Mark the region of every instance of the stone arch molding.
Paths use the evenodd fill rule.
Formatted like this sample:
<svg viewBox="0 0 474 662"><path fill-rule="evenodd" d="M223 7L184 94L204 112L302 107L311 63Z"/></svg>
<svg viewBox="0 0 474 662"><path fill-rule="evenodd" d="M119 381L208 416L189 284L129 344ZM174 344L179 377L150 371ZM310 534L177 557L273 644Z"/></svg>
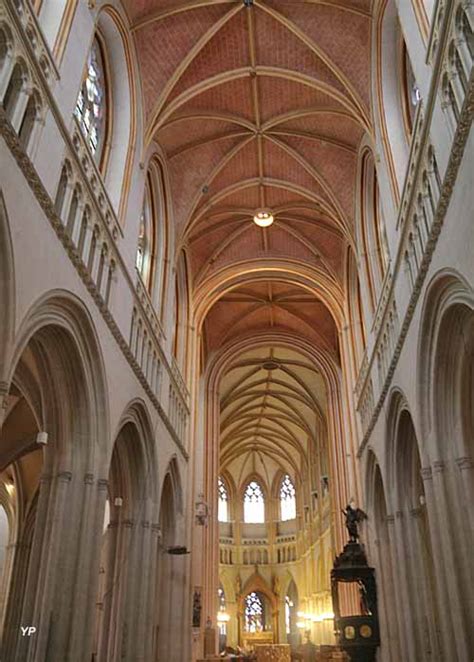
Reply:
<svg viewBox="0 0 474 662"><path fill-rule="evenodd" d="M149 413L145 403L142 399L137 398L127 404L118 424L116 434L113 435L114 443L109 450L107 466L110 466L111 458L118 439L125 428L130 425L133 430L134 442L136 446L133 453L140 458L141 475L135 477L141 482L142 490L142 497L144 500L149 499L153 504L157 504L159 496L157 482L153 479L158 473L159 465L156 451L155 436Z"/></svg>
<svg viewBox="0 0 474 662"><path fill-rule="evenodd" d="M113 106L110 110L111 133L108 135L110 154L105 175L106 186L117 215L122 219L125 212L130 188L130 176L136 149L137 138L140 137L142 148L143 136L140 103L141 96L137 91L139 87L135 50L131 40L127 21L116 8L109 4L104 4L96 15L95 31L100 31L105 47L111 97Z"/></svg>
<svg viewBox="0 0 474 662"><path fill-rule="evenodd" d="M0 321L0 394L2 394L2 382L8 382L8 371L9 355L12 349L13 337L15 322L15 272L14 255L10 232L10 226L6 207L3 195L0 190L0 300L2 303L2 313Z"/></svg>
<svg viewBox="0 0 474 662"><path fill-rule="evenodd" d="M448 420L446 411L449 398L447 379L453 389L460 384L456 381L462 376L451 371L463 369L449 350L459 339L459 333L462 335L463 313L474 316L474 291L465 278L455 270L445 269L437 273L431 280L428 286L423 305L418 346L419 366L417 380L418 401L419 409L422 414L421 425L423 436L432 440L432 451L436 456L442 452L443 435L454 430L450 425L457 427L454 420ZM454 364L450 368L446 359L440 365L440 349L449 353ZM462 454L465 449L456 434L457 452ZM455 315L457 310L460 314L457 325L449 316ZM443 390L448 401L439 402ZM461 395L457 392L450 395L455 398ZM442 383L438 383L441 378Z"/></svg>
<svg viewBox="0 0 474 662"><path fill-rule="evenodd" d="M167 468L163 475L160 493L160 503L162 503L163 493L163 489L167 476L171 483L173 499L173 503L175 511L175 517L182 515L184 506L183 497L183 493L181 475L178 462L176 455L173 455L168 463Z"/></svg>
<svg viewBox="0 0 474 662"><path fill-rule="evenodd" d="M18 328L6 382L11 383L23 353L32 341L39 344L41 350L39 354L45 372L43 382L45 392L64 406L51 407L51 403L47 404L44 395L40 395L41 411L43 425L53 427L46 432L55 432L58 445L58 459L63 467L71 467L75 461L86 470L103 465L109 436L109 413L108 392L105 367L99 341L90 314L80 299L68 292L57 289L49 292L39 298L28 310ZM76 439L61 439L67 417L66 407L75 408L79 402L85 406L81 428L75 431ZM61 385L64 391L58 390Z"/></svg>
<svg viewBox="0 0 474 662"><path fill-rule="evenodd" d="M397 478L403 468L401 461L400 451L399 447L401 439L401 428L402 418L406 415L409 419L412 429L413 435L413 439L416 444L416 450L419 455L421 466L424 466L426 461L426 450L420 441L420 437L411 408L405 395L399 387L394 387L388 399L389 403L386 430L386 453L385 472L381 469L382 477L387 494L391 494L394 505L403 496L400 492L399 485Z"/></svg>

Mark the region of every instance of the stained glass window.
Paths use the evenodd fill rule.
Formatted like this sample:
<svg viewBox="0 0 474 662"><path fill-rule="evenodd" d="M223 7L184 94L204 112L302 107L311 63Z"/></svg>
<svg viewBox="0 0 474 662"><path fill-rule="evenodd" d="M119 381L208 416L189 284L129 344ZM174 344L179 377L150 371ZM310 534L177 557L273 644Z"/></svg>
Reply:
<svg viewBox="0 0 474 662"><path fill-rule="evenodd" d="M140 226L136 258L136 267L140 275L143 282L148 289L150 288L150 276L152 268L153 252L153 212L150 187L147 181L140 221Z"/></svg>
<svg viewBox="0 0 474 662"><path fill-rule="evenodd" d="M106 125L106 91L104 63L100 44L96 36L94 40L88 57L86 71L77 100L75 113L86 141L96 161L99 163L103 148Z"/></svg>
<svg viewBox="0 0 474 662"><path fill-rule="evenodd" d="M228 494L227 489L224 482L220 476L218 482L218 520L221 522L228 522Z"/></svg>
<svg viewBox="0 0 474 662"><path fill-rule="evenodd" d="M281 519L283 521L294 519L296 518L296 493L295 488L289 476L290 475L285 475L282 480L280 487L280 497Z"/></svg>
<svg viewBox="0 0 474 662"><path fill-rule="evenodd" d="M291 624L292 610L294 606L294 604L288 595L285 598L285 622L286 634L290 634L291 632Z"/></svg>
<svg viewBox="0 0 474 662"><path fill-rule="evenodd" d="M421 93L416 81L407 49L405 45L403 45L403 53L405 73L405 93L407 110L410 124L410 132L412 129L417 107L421 100Z"/></svg>
<svg viewBox="0 0 474 662"><path fill-rule="evenodd" d="M244 496L244 521L248 523L265 523L265 514L264 497L263 492L259 484L255 481L251 481L246 488Z"/></svg>
<svg viewBox="0 0 474 662"><path fill-rule="evenodd" d="M252 593L248 594L245 600L245 630L250 633L263 632L265 625L265 620L264 603L260 595L253 591Z"/></svg>

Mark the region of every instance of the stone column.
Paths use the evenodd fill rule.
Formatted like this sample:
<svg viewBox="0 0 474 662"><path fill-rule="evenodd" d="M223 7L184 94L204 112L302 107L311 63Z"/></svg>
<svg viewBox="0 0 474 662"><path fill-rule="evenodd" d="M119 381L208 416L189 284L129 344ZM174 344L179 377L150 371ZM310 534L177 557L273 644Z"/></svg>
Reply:
<svg viewBox="0 0 474 662"><path fill-rule="evenodd" d="M439 615L444 611L444 605L440 599L440 595L447 595L447 590L445 572L445 568L442 560L439 519L437 514L433 491L432 472L431 467L427 467L421 469L421 475L424 482L424 489L426 502L428 525L433 553L433 560L435 571L435 575L437 594L434 598L437 602ZM439 644L442 646L441 655L442 659L446 658L451 646L452 639L454 635L449 617L442 617L440 620L440 627L442 640Z"/></svg>
<svg viewBox="0 0 474 662"><path fill-rule="evenodd" d="M146 595L147 609L147 617L145 627L146 634L145 645L145 660L155 660L156 656L156 633L155 604L159 597L156 593L158 564L157 566L160 529L158 523L151 524L150 532L149 555L149 566Z"/></svg>
<svg viewBox="0 0 474 662"><path fill-rule="evenodd" d="M465 610L468 615L468 630L471 634L471 646L474 652L474 593L472 589L474 585L474 509L471 504L474 504L474 463L471 457L465 456L455 460L459 472L461 492L464 498L464 502L470 506L465 509L464 513L468 520L463 530L465 541L465 547L467 551L467 570L468 574L467 585L472 588L467 593L468 602L465 606Z"/></svg>
<svg viewBox="0 0 474 662"><path fill-rule="evenodd" d="M97 602L98 580L103 531L104 512L107 493L108 481L101 479L95 482L92 474L86 474L84 478L85 490L83 502L83 511L84 533L81 537L78 555L78 564L75 585L75 598L74 603L80 618L74 617L70 634L68 638L68 653L71 660L77 660L77 662L90 656L92 650L95 625L95 610L91 608Z"/></svg>
<svg viewBox="0 0 474 662"><path fill-rule="evenodd" d="M397 619L393 617L393 608L395 605L395 612L398 612L393 589L391 561L386 557L389 552L387 543L383 538L374 540L374 544L376 552L377 579L378 593L378 608L382 634L381 636L383 649L387 650L390 661L397 662L401 659L399 649Z"/></svg>
<svg viewBox="0 0 474 662"><path fill-rule="evenodd" d="M22 621L33 624L37 629L37 636L23 639L20 644L20 654L18 658L30 662L60 662L55 645L57 633L52 616L55 610L56 589L58 588L58 564L62 539L66 508L70 498L72 475L71 471L61 471L52 479L43 528L38 521L35 528L35 535L42 538L41 543L39 571L37 578L35 573L29 573L27 588L27 592L35 596L34 607L32 611L27 607L22 616Z"/></svg>
<svg viewBox="0 0 474 662"><path fill-rule="evenodd" d="M407 569L403 539L404 534L402 525L403 513L399 511L395 513L394 525L391 529L393 536L391 543L392 549L394 549L396 562L395 565L398 570L398 584L400 600L399 604L401 611L400 618L401 622L400 631L402 633L401 642L405 650L404 659L408 662L418 662L418 658L415 631L411 617L411 604L409 598L409 587L407 573Z"/></svg>
<svg viewBox="0 0 474 662"><path fill-rule="evenodd" d="M111 520L108 526L106 543L107 545L105 570L106 574L103 604L103 611L102 626L99 638L98 648L99 654L99 660L106 660L108 652L112 626L111 620L112 618L112 608L114 601L114 595L113 591L115 579L116 567L116 559L118 554L119 526L117 520Z"/></svg>
<svg viewBox="0 0 474 662"><path fill-rule="evenodd" d="M458 574L456 555L453 546L453 539L451 522L452 516L447 493L445 463L441 461L434 461L432 466L433 476L433 492L440 523L440 532L442 556L447 579L448 599L448 605L444 605L443 614L452 619L454 637L450 640L450 652L454 656L456 651L458 662L473 662L468 649L468 632L467 625L468 615L464 613L460 586L458 582L462 581Z"/></svg>

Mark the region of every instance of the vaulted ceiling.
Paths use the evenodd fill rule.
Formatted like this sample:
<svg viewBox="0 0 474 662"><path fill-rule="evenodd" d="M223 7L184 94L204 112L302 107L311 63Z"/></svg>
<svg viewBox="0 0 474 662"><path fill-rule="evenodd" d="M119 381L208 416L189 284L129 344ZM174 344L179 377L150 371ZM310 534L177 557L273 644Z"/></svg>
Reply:
<svg viewBox="0 0 474 662"><path fill-rule="evenodd" d="M254 277L256 264L303 265L332 288L334 298L342 301L344 256L348 245L354 242L357 155L362 136L371 132L370 63L371 56L372 0L124 0L132 24L140 68L147 141L158 143L166 156L179 247L185 247L194 293L231 269L249 277L222 289L203 324L206 356L233 340L279 331L301 338L338 358L338 337L334 312L316 295L285 279L284 267L279 278L266 281ZM262 230L251 222L256 209L270 207L276 219L271 227Z"/></svg>
<svg viewBox="0 0 474 662"><path fill-rule="evenodd" d="M263 478L267 487L271 487L275 476L283 472L300 481L309 460L309 444L323 444L324 440L316 435L317 421L325 420L326 404L326 394L324 380L313 364L296 351L269 345L271 346L247 351L235 358L221 384L221 470L231 476L236 486L241 487L248 476L256 474Z"/></svg>

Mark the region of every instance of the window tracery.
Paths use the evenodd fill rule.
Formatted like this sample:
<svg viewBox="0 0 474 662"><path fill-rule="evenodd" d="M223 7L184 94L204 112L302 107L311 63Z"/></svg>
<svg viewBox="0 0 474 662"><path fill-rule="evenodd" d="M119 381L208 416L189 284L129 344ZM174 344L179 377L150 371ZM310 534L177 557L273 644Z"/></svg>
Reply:
<svg viewBox="0 0 474 662"><path fill-rule="evenodd" d="M296 491L289 475L287 473L281 481L280 490L280 502L281 520L285 521L297 518L296 517Z"/></svg>
<svg viewBox="0 0 474 662"><path fill-rule="evenodd" d="M228 522L228 494L226 486L224 482L220 476L218 479L218 522Z"/></svg>
<svg viewBox="0 0 474 662"><path fill-rule="evenodd" d="M99 40L96 35L88 56L86 70L76 103L75 114L87 144L96 161L100 162L105 142L107 107L107 96L104 58Z"/></svg>
<svg viewBox="0 0 474 662"><path fill-rule="evenodd" d="M244 495L244 521L247 523L265 523L265 512L264 497L262 489L258 482L253 479L247 486Z"/></svg>

